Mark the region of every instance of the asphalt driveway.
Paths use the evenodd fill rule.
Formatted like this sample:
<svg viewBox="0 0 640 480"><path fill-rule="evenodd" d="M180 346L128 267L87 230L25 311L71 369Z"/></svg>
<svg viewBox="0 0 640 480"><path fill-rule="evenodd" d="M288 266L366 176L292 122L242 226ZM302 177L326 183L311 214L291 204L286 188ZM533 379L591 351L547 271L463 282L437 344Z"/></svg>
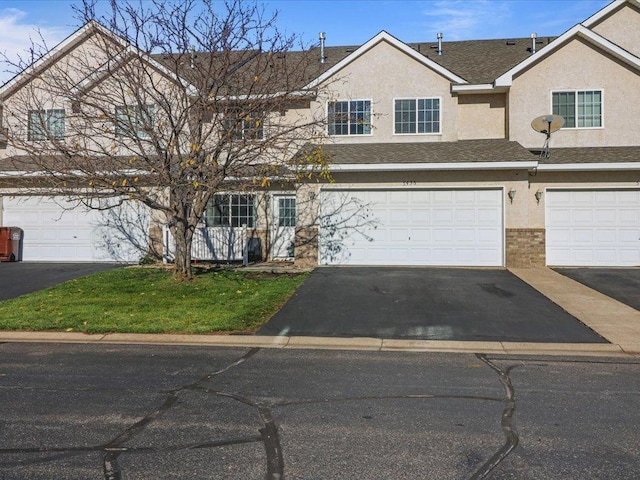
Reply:
<svg viewBox="0 0 640 480"><path fill-rule="evenodd" d="M364 337L406 339L479 341L606 343L605 340L517 277L504 269L406 268L339 267L322 267L315 270L281 310L258 331L258 335L288 335L338 337Z"/></svg>
<svg viewBox="0 0 640 480"><path fill-rule="evenodd" d="M123 265L106 263L48 263L14 262L0 262L0 301L5 300L36 291L41 290L72 279L77 278L101 271L116 268Z"/></svg>
<svg viewBox="0 0 640 480"><path fill-rule="evenodd" d="M556 268L555 271L589 287L637 310L640 310L640 268L593 268Z"/></svg>

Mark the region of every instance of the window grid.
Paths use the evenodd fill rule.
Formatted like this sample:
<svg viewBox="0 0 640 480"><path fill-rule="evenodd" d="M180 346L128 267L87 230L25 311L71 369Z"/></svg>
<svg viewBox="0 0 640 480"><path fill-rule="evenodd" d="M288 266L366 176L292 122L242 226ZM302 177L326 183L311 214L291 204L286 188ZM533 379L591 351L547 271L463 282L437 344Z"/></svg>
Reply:
<svg viewBox="0 0 640 480"><path fill-rule="evenodd" d="M598 90L591 90L587 91L552 92L552 108L553 114L562 116L565 120L564 128L590 128L602 126L602 92Z"/></svg>
<svg viewBox="0 0 640 480"><path fill-rule="evenodd" d="M65 135L65 109L47 109L43 110L30 110L28 113L28 141L43 141L48 138L57 139L62 139Z"/></svg>
<svg viewBox="0 0 640 480"><path fill-rule="evenodd" d="M296 227L296 198L279 198L278 201L279 212L278 213L278 225L281 227Z"/></svg>
<svg viewBox="0 0 640 480"><path fill-rule="evenodd" d="M346 101L330 102L328 105L328 135L366 135L371 134L371 102L368 100L358 100L354 101Z"/></svg>
<svg viewBox="0 0 640 480"><path fill-rule="evenodd" d="M259 140L264 139L263 114L257 112L247 113L238 112L230 116L227 121L227 128L230 132L231 136L234 140L241 140L245 139L250 140Z"/></svg>
<svg viewBox="0 0 640 480"><path fill-rule="evenodd" d="M220 226L241 227L245 225L250 228L254 228L254 196L246 194L216 194L210 202L205 212L204 219L206 226Z"/></svg>
<svg viewBox="0 0 640 480"><path fill-rule="evenodd" d="M399 99L395 101L395 121L394 134L436 133L440 133L440 106L439 99L435 98L424 98L422 99Z"/></svg>
<svg viewBox="0 0 640 480"><path fill-rule="evenodd" d="M149 138L149 130L154 124L155 111L153 105L145 105L141 107L137 106L116 106L115 112L116 116L116 136L118 137L141 138L139 139Z"/></svg>

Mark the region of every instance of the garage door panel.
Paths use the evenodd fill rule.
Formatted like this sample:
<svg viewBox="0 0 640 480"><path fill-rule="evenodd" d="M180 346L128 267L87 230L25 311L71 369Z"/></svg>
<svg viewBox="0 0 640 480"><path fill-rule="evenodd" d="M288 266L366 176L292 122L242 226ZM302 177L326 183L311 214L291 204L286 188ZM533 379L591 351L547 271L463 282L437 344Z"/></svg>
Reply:
<svg viewBox="0 0 640 480"><path fill-rule="evenodd" d="M148 244L148 237L140 232L147 232L149 216L146 207L139 206L135 207L128 203L113 210L102 211L91 210L60 197L2 197L3 215L3 224L9 226L17 226L23 229L23 261L121 261L130 262L137 261L142 254L140 249L133 245L130 239L134 239L138 247L143 248ZM130 227L126 234L121 232L120 227Z"/></svg>
<svg viewBox="0 0 640 480"><path fill-rule="evenodd" d="M636 208L629 209L629 208L618 210L616 219L622 224L632 224L630 225L640 224L640 211ZM638 203L640 204L640 199Z"/></svg>
<svg viewBox="0 0 640 480"><path fill-rule="evenodd" d="M410 230L408 229L401 229L395 228L391 230L390 235L390 241L394 243L400 242L408 242L410 237Z"/></svg>
<svg viewBox="0 0 640 480"><path fill-rule="evenodd" d="M640 265L640 190L604 190L548 191L546 211L546 242L547 264L562 266L633 266Z"/></svg>
<svg viewBox="0 0 640 480"><path fill-rule="evenodd" d="M432 220L434 224L443 224L450 225L453 221L454 216L452 209L443 209L439 208L434 210Z"/></svg>
<svg viewBox="0 0 640 480"><path fill-rule="evenodd" d="M411 189L403 191L356 191L327 190L320 194L320 262L327 264L416 265L503 265L502 190L424 190ZM353 197L361 210L351 218L331 206L336 206L336 199L347 195ZM361 232L366 232L366 223L375 223L377 231L371 234L371 241L367 242ZM489 251L480 253L478 248L492 246ZM341 251L339 255L332 251L331 246Z"/></svg>
<svg viewBox="0 0 640 480"><path fill-rule="evenodd" d="M470 208L466 209L457 209L455 212L456 222L459 223L473 225L476 223L476 211Z"/></svg>
<svg viewBox="0 0 640 480"><path fill-rule="evenodd" d="M431 212L428 210L420 208L416 208L412 206L410 213L410 219L413 225L427 224L431 222Z"/></svg>

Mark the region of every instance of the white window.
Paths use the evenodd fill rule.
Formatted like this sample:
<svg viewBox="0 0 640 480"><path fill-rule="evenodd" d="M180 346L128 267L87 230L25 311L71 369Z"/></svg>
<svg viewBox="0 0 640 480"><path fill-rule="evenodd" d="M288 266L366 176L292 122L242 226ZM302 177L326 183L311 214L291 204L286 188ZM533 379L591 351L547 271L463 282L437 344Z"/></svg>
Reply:
<svg viewBox="0 0 640 480"><path fill-rule="evenodd" d="M30 110L28 113L28 141L43 141L47 139L60 139L65 137L65 109L47 109L45 110Z"/></svg>
<svg viewBox="0 0 640 480"><path fill-rule="evenodd" d="M150 133L153 129L155 114L153 105L143 105L142 107L136 106L115 106L116 122L116 137L142 138L148 138Z"/></svg>
<svg viewBox="0 0 640 480"><path fill-rule="evenodd" d="M420 99L396 99L394 106L394 134L411 134L440 133L440 100L437 98L422 98Z"/></svg>
<svg viewBox="0 0 640 480"><path fill-rule="evenodd" d="M254 228L254 196L250 194L216 194L209 203L205 211L204 220L206 225L210 227L223 226L240 227L244 225L250 228Z"/></svg>
<svg viewBox="0 0 640 480"><path fill-rule="evenodd" d="M602 127L602 110L603 100L602 91L598 90L586 90L582 91L564 91L552 93L552 110L553 114L562 116L565 120L564 128L585 128Z"/></svg>
<svg viewBox="0 0 640 480"><path fill-rule="evenodd" d="M355 100L353 101L345 101L329 102L328 107L328 134L337 136L346 135L367 135L371 134L371 101L367 100Z"/></svg>
<svg viewBox="0 0 640 480"><path fill-rule="evenodd" d="M264 138L263 120L264 114L262 113L254 112L248 113L238 112L228 114L226 118L227 132L228 130L230 137L236 140L260 140Z"/></svg>

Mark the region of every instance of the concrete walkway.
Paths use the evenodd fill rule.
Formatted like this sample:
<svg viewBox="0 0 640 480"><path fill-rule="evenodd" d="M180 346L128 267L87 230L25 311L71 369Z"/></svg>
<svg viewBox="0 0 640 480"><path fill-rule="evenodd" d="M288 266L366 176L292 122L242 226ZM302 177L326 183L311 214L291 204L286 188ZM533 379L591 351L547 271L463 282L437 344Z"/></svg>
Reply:
<svg viewBox="0 0 640 480"><path fill-rule="evenodd" d="M640 356L640 312L556 272L547 268L534 269L512 269L511 272L612 343L541 343L411 340L363 338L303 337L239 335L113 334L87 334L71 332L24 332L0 331L0 342L54 342L120 344L192 345L200 345L250 348L254 347L267 348L391 351L439 352L538 355L593 356L621 357L628 356Z"/></svg>
<svg viewBox="0 0 640 480"><path fill-rule="evenodd" d="M624 304L567 277L548 268L536 269L509 269L512 273L537 290L570 314L612 343L618 345L625 352L632 354L640 355L640 312Z"/></svg>

